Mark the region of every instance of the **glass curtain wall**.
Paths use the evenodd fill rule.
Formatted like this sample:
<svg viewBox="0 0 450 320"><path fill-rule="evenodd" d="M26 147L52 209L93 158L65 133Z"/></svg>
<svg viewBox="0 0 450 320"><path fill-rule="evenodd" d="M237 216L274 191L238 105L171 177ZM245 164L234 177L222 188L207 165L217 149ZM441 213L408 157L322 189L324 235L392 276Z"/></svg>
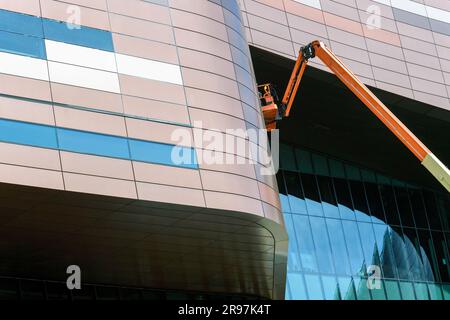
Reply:
<svg viewBox="0 0 450 320"><path fill-rule="evenodd" d="M450 241L450 196L436 192L390 178L381 174L305 150L281 145L281 169L277 176L281 201L289 236L288 269L286 292L286 299L318 299L369 300L450 299L449 245Z"/></svg>

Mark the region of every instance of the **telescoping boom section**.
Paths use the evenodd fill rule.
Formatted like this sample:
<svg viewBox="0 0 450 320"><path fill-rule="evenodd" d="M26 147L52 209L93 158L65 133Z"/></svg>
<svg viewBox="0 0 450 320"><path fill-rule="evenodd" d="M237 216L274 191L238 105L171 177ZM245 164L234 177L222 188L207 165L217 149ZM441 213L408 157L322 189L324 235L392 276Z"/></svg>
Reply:
<svg viewBox="0 0 450 320"><path fill-rule="evenodd" d="M282 99L279 105L273 94L273 90L269 84L259 86L261 97L262 109L264 116L267 130L270 131L276 128L277 122L283 118L289 116L293 103L309 59L317 57L340 79L342 83L354 93L364 104L419 160L424 167L450 192L450 171L391 111L331 52L321 41L315 41L301 48L290 79Z"/></svg>

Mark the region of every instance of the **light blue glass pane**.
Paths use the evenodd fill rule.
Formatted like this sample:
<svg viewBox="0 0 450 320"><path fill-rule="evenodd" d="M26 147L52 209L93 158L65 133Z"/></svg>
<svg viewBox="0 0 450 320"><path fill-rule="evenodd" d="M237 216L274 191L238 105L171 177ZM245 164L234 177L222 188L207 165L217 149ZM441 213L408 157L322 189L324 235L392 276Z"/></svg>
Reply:
<svg viewBox="0 0 450 320"><path fill-rule="evenodd" d="M290 296L289 298L292 300L306 300L308 299L305 288L302 274L296 273L288 273L287 278L287 286L289 290Z"/></svg>
<svg viewBox="0 0 450 320"><path fill-rule="evenodd" d="M352 274L360 274L358 275L364 274L365 270L364 262L364 258L362 250L357 227L356 222L352 221L348 221L342 220L343 228L348 250Z"/></svg>
<svg viewBox="0 0 450 320"><path fill-rule="evenodd" d="M356 298L352 278L348 277L339 277L338 280L340 291L341 299L344 300L356 300Z"/></svg>
<svg viewBox="0 0 450 320"><path fill-rule="evenodd" d="M443 300L443 295L441 290L441 286L438 284L428 284L429 293L430 293L431 300Z"/></svg>
<svg viewBox="0 0 450 320"><path fill-rule="evenodd" d="M369 214L367 200L363 183L356 181L350 181L350 187L354 205L355 216L358 221L371 222L371 218Z"/></svg>
<svg viewBox="0 0 450 320"><path fill-rule="evenodd" d="M407 253L403 237L401 235L401 230L398 228L390 228L390 235L393 253L396 263L399 279L414 279L410 273L409 259Z"/></svg>
<svg viewBox="0 0 450 320"><path fill-rule="evenodd" d="M40 38L7 32L0 31L0 51L32 57L42 59L46 59L44 40Z"/></svg>
<svg viewBox="0 0 450 320"><path fill-rule="evenodd" d="M288 197L287 195L279 194L280 201L281 207L283 212L291 212L291 211L289 203Z"/></svg>
<svg viewBox="0 0 450 320"><path fill-rule="evenodd" d="M414 283L415 290L417 299L420 300L429 300L429 297L427 285L426 283L416 283L418 282Z"/></svg>
<svg viewBox="0 0 450 320"><path fill-rule="evenodd" d="M98 29L82 26L69 25L63 22L47 19L43 19L45 38L48 39L91 48L114 52L112 37L110 32Z"/></svg>
<svg viewBox="0 0 450 320"><path fill-rule="evenodd" d="M365 263L366 267L373 265L380 267L379 257L378 256L377 243L376 243L372 227L372 224L369 223L357 222L359 231L365 259Z"/></svg>
<svg viewBox="0 0 450 320"><path fill-rule="evenodd" d="M340 300L340 296L339 287L335 277L331 276L322 276L322 283L324 292L324 296L326 300Z"/></svg>
<svg viewBox="0 0 450 320"><path fill-rule="evenodd" d="M352 275L351 270L347 252L345 240L344 235L342 228L341 221L334 219L326 219L326 223L328 228L334 261L335 268L337 274L348 275Z"/></svg>
<svg viewBox="0 0 450 320"><path fill-rule="evenodd" d="M47 126L9 120L0 119L0 141L6 142L48 148L57 148L56 132L54 127Z"/></svg>
<svg viewBox="0 0 450 320"><path fill-rule="evenodd" d="M334 273L334 270L332 256L325 220L323 218L315 217L310 217L311 228L315 246L319 269L321 273L325 273L329 274Z"/></svg>
<svg viewBox="0 0 450 320"><path fill-rule="evenodd" d="M292 220L292 216L291 214L287 214L285 213L284 215L286 227L289 236L288 249L288 272L297 271L301 271L301 266L298 254L299 250L297 244L296 236L295 231Z"/></svg>
<svg viewBox="0 0 450 320"><path fill-rule="evenodd" d="M391 280L385 280L385 287L388 301L389 300L401 300L400 288L399 287L397 281Z"/></svg>
<svg viewBox="0 0 450 320"><path fill-rule="evenodd" d="M307 211L309 215L319 216L323 216L323 210L322 205L320 199L318 187L315 176L310 174L301 174L301 178L304 192L305 199Z"/></svg>
<svg viewBox="0 0 450 320"><path fill-rule="evenodd" d="M296 213L307 214L305 201L303 195L302 187L300 181L298 173L294 172L285 171L284 174L288 195L288 198L290 206L291 212Z"/></svg>
<svg viewBox="0 0 450 320"><path fill-rule="evenodd" d="M304 271L314 272L318 272L318 269L316 259L316 254L309 224L308 217L306 216L297 215L293 214L292 216L293 220L300 258L302 267Z"/></svg>
<svg viewBox="0 0 450 320"><path fill-rule="evenodd" d="M373 224L376 241L378 248L378 252L380 259L380 263L383 271L384 277L391 278L397 278L397 272L395 259L393 254L392 247L391 239L389 229L387 225Z"/></svg>
<svg viewBox="0 0 450 320"><path fill-rule="evenodd" d="M73 130L58 128L57 130L60 147L61 150L97 155L102 156L112 157L125 159L129 159L129 154L127 140L125 138L92 133Z"/></svg>
<svg viewBox="0 0 450 320"><path fill-rule="evenodd" d="M305 200L303 199L290 194L289 193L288 198L291 210L291 212L296 213L303 214L307 214L306 205Z"/></svg>
<svg viewBox="0 0 450 320"><path fill-rule="evenodd" d="M418 239L413 239L409 236L404 235L405 250L410 272L414 280L418 280L425 279L425 274L423 270L423 265L421 259L414 242ZM411 228L410 231L414 232Z"/></svg>
<svg viewBox="0 0 450 320"><path fill-rule="evenodd" d="M198 168L195 155L195 151L191 148L177 146L157 143L153 142L137 140L129 140L129 141L132 160L169 165L188 168ZM183 162L179 162L180 159Z"/></svg>
<svg viewBox="0 0 450 320"><path fill-rule="evenodd" d="M400 288L403 301L404 300L413 300L417 299L415 297L413 284L410 282L405 282L401 281L400 284Z"/></svg>
<svg viewBox="0 0 450 320"><path fill-rule="evenodd" d="M338 203L338 207L340 214L340 215L342 219L355 220L355 214L353 210L346 206L339 204Z"/></svg>
<svg viewBox="0 0 450 320"><path fill-rule="evenodd" d="M305 279L307 291L309 296L309 299L314 300L322 300L324 299L321 286L320 277L315 275L305 275Z"/></svg>
<svg viewBox="0 0 450 320"><path fill-rule="evenodd" d="M442 287L443 295L445 300L450 300L450 285L446 284L443 284Z"/></svg>
<svg viewBox="0 0 450 320"><path fill-rule="evenodd" d="M5 10L0 10L0 30L29 35L40 37L43 38L42 25L42 21L40 18L32 16L14 12Z"/></svg>
<svg viewBox="0 0 450 320"><path fill-rule="evenodd" d="M339 210L337 206L326 202L322 202L323 211L325 216L325 217L334 218L340 218Z"/></svg>
<svg viewBox="0 0 450 320"><path fill-rule="evenodd" d="M324 215L331 218L340 218L339 210L337 206L337 201L335 195L331 178L322 176L317 176L317 180L319 187L320 194Z"/></svg>
<svg viewBox="0 0 450 320"><path fill-rule="evenodd" d="M341 218L351 220L355 220L355 215L353 211L353 206L350 191L347 180L342 179L338 178L333 179L334 189L335 190L340 214Z"/></svg>
<svg viewBox="0 0 450 320"><path fill-rule="evenodd" d="M384 281L380 279L376 281L378 281L378 285L376 285L371 289L369 289L373 300L386 300L386 295L384 289Z"/></svg>
<svg viewBox="0 0 450 320"><path fill-rule="evenodd" d="M354 280L354 284L357 297L358 300L371 300L371 296L369 292L367 281L367 278L363 278L355 277L352 279Z"/></svg>

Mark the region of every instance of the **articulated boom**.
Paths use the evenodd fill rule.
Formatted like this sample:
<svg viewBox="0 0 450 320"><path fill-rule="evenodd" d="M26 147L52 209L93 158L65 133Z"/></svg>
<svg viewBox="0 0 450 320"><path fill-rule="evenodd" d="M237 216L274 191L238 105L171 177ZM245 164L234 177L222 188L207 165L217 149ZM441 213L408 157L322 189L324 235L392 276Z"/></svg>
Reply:
<svg viewBox="0 0 450 320"><path fill-rule="evenodd" d="M277 104L278 100L271 85L267 84L258 87L261 95L262 110L266 125L267 130L270 131L276 128L276 123L283 118L289 116L293 103L309 59L317 57L359 98L409 150L420 160L422 165L450 192L450 171L391 111L390 110L320 41L315 41L300 49L299 56L296 62L288 84L281 102Z"/></svg>

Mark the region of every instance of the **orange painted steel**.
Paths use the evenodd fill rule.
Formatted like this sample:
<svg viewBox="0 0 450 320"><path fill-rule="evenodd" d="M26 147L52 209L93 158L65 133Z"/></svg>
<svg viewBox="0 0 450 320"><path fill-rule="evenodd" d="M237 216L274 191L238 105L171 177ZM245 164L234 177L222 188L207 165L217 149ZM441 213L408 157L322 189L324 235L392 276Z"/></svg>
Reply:
<svg viewBox="0 0 450 320"><path fill-rule="evenodd" d="M289 116L291 108L293 103L300 84L302 78L307 65L307 60L303 59L297 59L295 66L290 79L285 93L282 101L282 105L286 107L284 114L285 117Z"/></svg>
<svg viewBox="0 0 450 320"><path fill-rule="evenodd" d="M276 128L276 121L284 117L288 117L302 78L304 73L309 59L317 57L358 97L389 129L418 159L422 162L427 155L432 152L380 101L338 58L320 41L315 41L301 49L293 70L282 100L278 107L273 99L268 103L263 104L262 110L266 123L268 132ZM264 88L269 95L270 93L267 83ZM266 101L269 97L265 96Z"/></svg>
<svg viewBox="0 0 450 320"><path fill-rule="evenodd" d="M375 114L420 161L422 161L427 155L431 153L429 149L398 119L368 88L329 50L324 44L318 41L315 41L311 44L314 49L316 56L321 59L346 86Z"/></svg>

